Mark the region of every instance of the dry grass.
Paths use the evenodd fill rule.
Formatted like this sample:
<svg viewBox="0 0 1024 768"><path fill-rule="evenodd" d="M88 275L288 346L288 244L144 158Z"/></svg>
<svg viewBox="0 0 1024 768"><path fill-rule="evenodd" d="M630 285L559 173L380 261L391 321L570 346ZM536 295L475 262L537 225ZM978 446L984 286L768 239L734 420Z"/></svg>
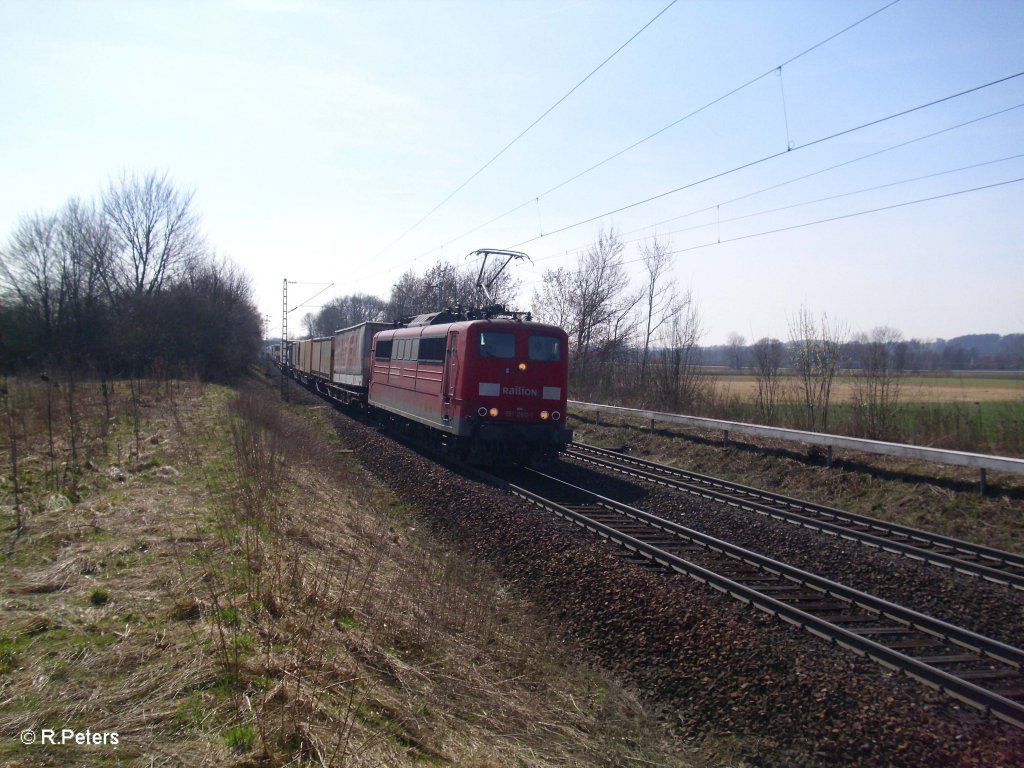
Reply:
<svg viewBox="0 0 1024 768"><path fill-rule="evenodd" d="M728 744L684 748L632 694L607 674L572 663L573 652L536 619L529 603L516 596L483 565L468 563L432 540L400 505L337 446L322 409L280 406L270 388L233 392L177 382L121 383L105 402L99 387L78 385L76 456L70 431L38 429L49 418L35 383L12 386L22 527L6 529L1 573L6 624L0 635L0 728L0 762L12 765L101 765L124 760L144 764L329 765L706 765L732 762ZM118 746L21 746L16 733L47 728L118 732ZM13 524L13 473L9 464L0 500Z"/></svg>
<svg viewBox="0 0 1024 768"><path fill-rule="evenodd" d="M958 380L948 377L944 378L908 377L903 381L900 392L900 401L906 403L1009 402L1019 402L1024 399L1024 379L989 379L965 378ZM755 377L749 375L729 374L720 374L709 377L722 397L735 396L744 401L755 401L757 396L757 383ZM834 383L831 401L835 404L847 404L856 402L856 390L853 380L839 375ZM797 380L790 375L782 378L782 402L799 403L801 397Z"/></svg>

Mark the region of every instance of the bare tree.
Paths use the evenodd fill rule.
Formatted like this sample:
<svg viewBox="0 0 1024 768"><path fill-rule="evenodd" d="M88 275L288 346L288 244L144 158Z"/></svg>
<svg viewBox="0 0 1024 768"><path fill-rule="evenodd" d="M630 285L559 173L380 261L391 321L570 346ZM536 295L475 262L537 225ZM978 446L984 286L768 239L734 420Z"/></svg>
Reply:
<svg viewBox="0 0 1024 768"><path fill-rule="evenodd" d="M780 370L784 354L784 344L778 339L765 337L757 341L752 348L752 356L757 389L757 406L759 415L763 423L771 425L775 423L777 405L781 388Z"/></svg>
<svg viewBox="0 0 1024 768"><path fill-rule="evenodd" d="M612 229L609 233L601 232L597 241L579 257L576 268L572 270L562 269L545 272L543 288L534 294L534 310L541 320L561 325L569 333L572 352L572 367L574 378L581 386L600 351L607 350L612 339L623 338L624 318L639 301L640 296L623 296L630 280L622 263L624 244Z"/></svg>
<svg viewBox="0 0 1024 768"><path fill-rule="evenodd" d="M118 371L141 374L156 363L181 365L191 372L226 379L240 372L256 354L259 346L259 316L253 302L247 276L228 262L206 256L190 205L191 196L176 193L165 178L152 176L142 179L124 177L121 188L113 185L105 194L102 207L76 199L69 200L58 213L24 216L0 253L0 341L5 369L15 369L29 361L65 365L64 380L71 387L74 373L84 365L95 365L104 378Z"/></svg>
<svg viewBox="0 0 1024 768"><path fill-rule="evenodd" d="M706 378L701 368L701 358L700 341L704 334L698 306L688 290L682 297L674 298L667 311L669 318L661 335L661 344L665 347L659 380L663 400L670 409L692 409L698 400L706 384Z"/></svg>
<svg viewBox="0 0 1024 768"><path fill-rule="evenodd" d="M574 289L575 283L574 271L567 268L559 268L555 270L547 270L543 273L542 288L534 291L531 304L532 310L537 319L543 322L558 326L566 330L571 344L575 344L577 317L575 307Z"/></svg>
<svg viewBox="0 0 1024 768"><path fill-rule="evenodd" d="M68 306L68 341L76 355L82 354L97 357L102 355L109 307L104 290L104 275L108 274L113 256L112 235L102 214L93 204L72 198L66 203L59 216L59 238L62 263L62 278Z"/></svg>
<svg viewBox="0 0 1024 768"><path fill-rule="evenodd" d="M899 400L905 371L901 351L903 338L899 330L884 326L875 328L868 334L862 334L854 340L859 352L861 369L853 378L854 413L861 428L867 437L878 439L888 438L894 434L899 407Z"/></svg>
<svg viewBox="0 0 1024 768"><path fill-rule="evenodd" d="M318 330L316 323L317 317L313 312L307 312L301 318L300 323L305 333L305 338L313 338L319 335L317 332Z"/></svg>
<svg viewBox="0 0 1024 768"><path fill-rule="evenodd" d="M262 337L261 319L253 300L251 278L239 267L228 259L211 255L193 264L170 286L164 290L166 305L180 321L169 346L177 360L190 362L197 373L208 379L231 378L257 356Z"/></svg>
<svg viewBox="0 0 1024 768"><path fill-rule="evenodd" d="M790 320L789 333L793 348L793 361L800 383L803 400L806 428L812 430L827 430L832 385L838 368L843 346L847 333L845 326L830 321L825 313L821 316L820 327L807 306L802 306L796 317Z"/></svg>
<svg viewBox="0 0 1024 768"><path fill-rule="evenodd" d="M472 304L471 297L475 292L475 287L468 286L471 281L468 275L460 276L458 268L452 263L440 261L430 267L422 277L422 294L424 298L424 303L420 311L425 312L439 311L450 306L456 306L464 303Z"/></svg>
<svg viewBox="0 0 1024 768"><path fill-rule="evenodd" d="M39 342L47 353L52 351L65 301L62 270L63 262L59 246L59 218L55 215L39 213L21 217L0 260L0 277L4 290L15 297L31 328L40 334Z"/></svg>
<svg viewBox="0 0 1024 768"><path fill-rule="evenodd" d="M331 334L336 330L348 327L362 322L384 320L386 313L387 303L378 297L366 294L353 294L346 296L334 298L324 304L315 320L315 334L322 336Z"/></svg>
<svg viewBox="0 0 1024 768"><path fill-rule="evenodd" d="M522 284L512 270L515 262L510 262L507 266L501 258L496 259L491 257L481 275L480 267L472 263L460 270L460 283L459 304L478 307L491 303L477 284L478 280L485 285L489 285L489 290L495 304L510 306L518 294Z"/></svg>
<svg viewBox="0 0 1024 768"><path fill-rule="evenodd" d="M640 363L639 383L641 391L646 391L647 373L651 343L664 324L672 319L672 314L667 310L675 308L675 282L668 277L672 264L671 244L655 238L641 246L641 257L645 272L645 279L642 295L644 317L643 321L642 348Z"/></svg>
<svg viewBox="0 0 1024 768"><path fill-rule="evenodd" d="M460 267L449 262L438 261L421 276L410 270L403 274L393 286L384 314L393 319L439 311L451 307L481 307L487 300L476 287L480 268L471 264ZM508 305L518 292L520 283L508 269L496 276L490 288L496 303ZM500 263L486 269L485 281L494 275Z"/></svg>
<svg viewBox="0 0 1024 768"><path fill-rule="evenodd" d="M642 291L628 293L624 291L619 296L615 306L611 308L607 320L597 335L598 340L593 347L593 357L600 365L598 376L598 392L602 395L613 395L615 388L624 385L628 388L630 397L636 392L635 382L628 379L634 368L630 363L635 360L634 352L638 325L638 318L635 310L642 300ZM621 376L627 373L626 380Z"/></svg>
<svg viewBox="0 0 1024 768"><path fill-rule="evenodd" d="M745 338L741 334L734 332L730 332L727 338L727 345L729 353L729 361L733 368L739 370L743 368L747 357L746 342Z"/></svg>
<svg viewBox="0 0 1024 768"><path fill-rule="evenodd" d="M424 311L425 301L423 281L415 272L409 270L402 274L392 287L387 308L387 315L389 319L397 319L408 316L419 314Z"/></svg>
<svg viewBox="0 0 1024 768"><path fill-rule="evenodd" d="M109 290L138 295L155 293L169 280L183 272L189 264L205 253L205 244L199 228L199 218L192 208L193 192L178 190L167 176L150 172L145 175L122 173L117 182L111 182L102 197L102 209L110 225L117 248L118 259L113 263L108 275Z"/></svg>

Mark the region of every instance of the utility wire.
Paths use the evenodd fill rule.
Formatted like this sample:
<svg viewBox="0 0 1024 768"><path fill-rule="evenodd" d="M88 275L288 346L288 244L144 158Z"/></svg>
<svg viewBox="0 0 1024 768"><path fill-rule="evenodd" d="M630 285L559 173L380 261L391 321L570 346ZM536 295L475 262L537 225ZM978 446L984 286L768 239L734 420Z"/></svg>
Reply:
<svg viewBox="0 0 1024 768"><path fill-rule="evenodd" d="M879 207L778 228L709 242L670 251L669 255L675 255L720 245L804 228L896 209L996 188L1024 182L1024 176L995 183L907 201ZM623 265L638 263L642 261L642 257L622 261ZM543 283L544 279L525 282L524 285L531 285Z"/></svg>
<svg viewBox="0 0 1024 768"><path fill-rule="evenodd" d="M938 99L816 139L809 141L786 150L780 151L663 192L586 219L550 231L544 236L551 236L648 203L699 185L764 163L781 156L804 149L922 110L1008 81L1023 76L1024 70L1017 73ZM510 248L517 249L524 245L539 240L539 236L522 241Z"/></svg>
<svg viewBox="0 0 1024 768"><path fill-rule="evenodd" d="M998 116L1023 107L1024 103L1018 104L966 121L878 150L796 177L720 202L717 206L726 206L801 181L868 159L875 157L942 134ZM715 206L707 206L642 227L620 233L624 236L647 230L685 218L712 210Z"/></svg>
<svg viewBox="0 0 1024 768"><path fill-rule="evenodd" d="M801 202L722 219L712 223L701 224L667 233L669 235L708 227L723 223L730 223L816 204L881 190L983 167L1011 161L1024 157L1024 153L1013 155L946 170L836 194ZM622 242L627 243L640 242L641 238Z"/></svg>
<svg viewBox="0 0 1024 768"><path fill-rule="evenodd" d="M779 228L735 237L721 240L722 244L764 236L852 218L938 200L1009 185L1024 182L1024 177L1012 179L981 186L903 202L875 208ZM718 241L671 251L671 256L720 244ZM633 263L640 260L631 260L623 263Z"/></svg>
<svg viewBox="0 0 1024 768"><path fill-rule="evenodd" d="M1023 108L1024 102L1018 104L989 113L865 154L792 178L724 201L663 220L653 224L621 233L626 236L647 230L734 203L795 183L868 159L968 126ZM544 261L583 251L590 246L584 245L575 249L571 248L563 252L546 256L534 257L532 261L537 262ZM637 242L645 238L635 238L627 243ZM685 229L676 231L689 231Z"/></svg>
<svg viewBox="0 0 1024 768"><path fill-rule="evenodd" d="M682 123L777 72L781 72L782 68L796 61L897 4L900 0L893 1L786 60L683 116L611 155L593 165L526 201L444 243L440 248L451 244L518 211L537 200L546 196L577 180L637 147ZM421 257L439 249L434 247L419 256Z"/></svg>
<svg viewBox="0 0 1024 768"><path fill-rule="evenodd" d="M697 209L635 229L622 232L622 236L630 235L709 211L747 199L868 159L986 120L1024 107L1024 102L965 121L865 154L780 182L759 189L712 205ZM584 245L574 249L570 248L563 253L532 258L534 262L543 261L582 251L590 246ZM643 237L625 241L628 243L639 242Z"/></svg>
<svg viewBox="0 0 1024 768"><path fill-rule="evenodd" d="M296 310L304 306L313 299L326 291L335 284L332 282L322 289L306 299L302 302L296 306L288 310L288 314L290 314Z"/></svg>
<svg viewBox="0 0 1024 768"><path fill-rule="evenodd" d="M546 110L519 134L445 198L391 243L378 253L375 258L380 256L399 242L457 194L554 110L642 33L675 4L679 0L671 0L668 5L664 8L565 94Z"/></svg>

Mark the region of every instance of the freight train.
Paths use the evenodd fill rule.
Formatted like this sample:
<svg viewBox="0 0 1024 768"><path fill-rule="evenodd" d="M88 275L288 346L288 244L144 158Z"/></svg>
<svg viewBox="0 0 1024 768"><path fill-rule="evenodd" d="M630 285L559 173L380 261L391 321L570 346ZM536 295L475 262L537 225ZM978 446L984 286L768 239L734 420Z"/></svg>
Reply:
<svg viewBox="0 0 1024 768"><path fill-rule="evenodd" d="M568 376L568 338L560 327L533 322L528 314L507 311L497 306L482 310L452 309L418 316L401 323L366 322L335 332L332 336L292 342L274 349L283 371L333 400L367 409L373 417L390 428L415 437L450 456L484 465L544 463L570 444L573 433L565 426Z"/></svg>

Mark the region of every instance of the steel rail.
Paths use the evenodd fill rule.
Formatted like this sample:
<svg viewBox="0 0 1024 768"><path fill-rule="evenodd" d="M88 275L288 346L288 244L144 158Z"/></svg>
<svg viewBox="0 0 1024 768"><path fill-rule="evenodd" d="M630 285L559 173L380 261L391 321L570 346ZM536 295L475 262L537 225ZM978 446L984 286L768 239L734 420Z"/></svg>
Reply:
<svg viewBox="0 0 1024 768"><path fill-rule="evenodd" d="M777 494L670 466L628 456L591 445L574 443L566 453L572 458L617 472L808 528L997 583L1024 590L1024 557L1011 553L838 509ZM921 545L945 548L960 555L924 549ZM982 563L962 559L964 555L986 561ZM778 506L772 506L750 499L759 499ZM866 526L869 532L850 526ZM814 516L824 517L836 522L818 519ZM886 535L908 540L903 542Z"/></svg>
<svg viewBox="0 0 1024 768"><path fill-rule="evenodd" d="M513 493L658 564L701 581L730 596L829 641L872 659L886 667L904 673L973 707L989 713L1020 728L1024 728L1024 705L851 631L676 555L521 486L490 475L491 481ZM1019 673L1024 665L1024 651L749 551L536 471L531 471L546 482L557 484L590 499L595 506L614 511L659 530L748 564L772 575L850 603L870 613L902 624L907 634L916 630L942 641L962 646L1006 665Z"/></svg>
<svg viewBox="0 0 1024 768"><path fill-rule="evenodd" d="M975 708L1024 729L1024 705L841 627L715 572L677 556L533 492L476 468L458 464L460 468L482 480L503 488L655 563L698 580L733 598L792 624L816 636L872 659L885 667L908 675ZM664 531L752 565L746 556L772 564L757 567L774 576L842 599L842 592L862 596L863 601L848 601L867 611L903 624L902 634L909 634L916 630L933 636L940 641L953 642L1020 670L1024 664L1024 652L1012 647L889 603L721 541L536 471L530 470L547 481L557 483L594 500L596 507L615 511ZM882 607L878 609L867 608L868 603ZM321 395L333 400L330 394L317 391Z"/></svg>

